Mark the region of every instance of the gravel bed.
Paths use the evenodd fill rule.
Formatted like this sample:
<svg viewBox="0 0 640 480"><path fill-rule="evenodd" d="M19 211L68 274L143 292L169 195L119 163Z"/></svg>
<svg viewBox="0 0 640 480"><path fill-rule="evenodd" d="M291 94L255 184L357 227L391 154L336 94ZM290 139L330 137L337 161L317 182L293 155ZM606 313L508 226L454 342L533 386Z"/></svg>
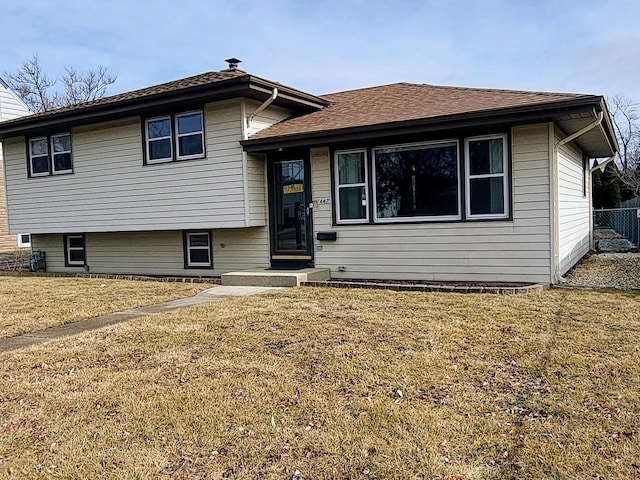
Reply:
<svg viewBox="0 0 640 480"><path fill-rule="evenodd" d="M640 289L640 253L630 253L606 253L594 254L581 260L576 266L565 275L567 281L566 285L601 288L613 288L631 290L635 290Z"/></svg>

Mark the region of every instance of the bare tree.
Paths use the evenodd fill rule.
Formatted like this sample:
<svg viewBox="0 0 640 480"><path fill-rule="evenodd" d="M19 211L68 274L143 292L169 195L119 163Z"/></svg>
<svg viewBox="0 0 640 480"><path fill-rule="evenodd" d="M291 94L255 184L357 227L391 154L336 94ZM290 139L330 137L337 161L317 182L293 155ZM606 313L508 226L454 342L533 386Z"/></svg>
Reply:
<svg viewBox="0 0 640 480"><path fill-rule="evenodd" d="M612 108L612 118L615 131L620 147L617 159L618 168L614 170L626 188L632 192L634 196L640 196L640 117L639 113L640 105L622 96L617 95L610 98L609 102Z"/></svg>
<svg viewBox="0 0 640 480"><path fill-rule="evenodd" d="M30 60L23 62L17 72L13 73L9 72L4 73L7 82L11 87L34 112L43 112L62 107L76 104L97 99L104 96L108 87L117 81L117 76L108 74L107 69L102 66L84 72L79 72L72 67L65 67L65 73L58 84L58 79L53 79L48 76L41 66L38 56L34 55Z"/></svg>

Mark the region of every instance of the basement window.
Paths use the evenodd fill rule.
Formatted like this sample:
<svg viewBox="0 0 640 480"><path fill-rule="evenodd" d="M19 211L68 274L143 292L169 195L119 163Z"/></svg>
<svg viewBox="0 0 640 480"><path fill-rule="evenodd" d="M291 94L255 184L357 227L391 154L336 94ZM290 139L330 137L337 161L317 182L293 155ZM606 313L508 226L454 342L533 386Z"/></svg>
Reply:
<svg viewBox="0 0 640 480"><path fill-rule="evenodd" d="M17 235L17 246L20 248L30 248L31 246L31 235L28 233L22 233Z"/></svg>
<svg viewBox="0 0 640 480"><path fill-rule="evenodd" d="M212 250L211 233L207 231L200 231L196 232L184 232L184 239L185 261L185 268L213 268L212 258L213 254Z"/></svg>
<svg viewBox="0 0 640 480"><path fill-rule="evenodd" d="M64 236L65 256L65 266L84 266L86 262L86 240L84 234L70 234Z"/></svg>

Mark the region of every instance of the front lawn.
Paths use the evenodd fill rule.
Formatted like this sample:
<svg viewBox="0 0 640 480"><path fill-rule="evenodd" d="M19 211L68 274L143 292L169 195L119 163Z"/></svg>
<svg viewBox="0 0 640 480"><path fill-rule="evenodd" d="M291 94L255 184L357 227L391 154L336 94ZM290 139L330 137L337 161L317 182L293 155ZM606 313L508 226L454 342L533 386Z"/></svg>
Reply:
<svg viewBox="0 0 640 480"><path fill-rule="evenodd" d="M14 336L117 311L164 302L184 297L192 296L205 289L214 286L209 284L196 284L104 279L0 276L0 339Z"/></svg>
<svg viewBox="0 0 640 480"><path fill-rule="evenodd" d="M298 288L267 295L229 299L145 318L38 347L0 355L0 474L11 478L322 479L438 479L582 478L631 479L640 476L640 296L631 293L564 290L514 296L407 293L374 290Z"/></svg>

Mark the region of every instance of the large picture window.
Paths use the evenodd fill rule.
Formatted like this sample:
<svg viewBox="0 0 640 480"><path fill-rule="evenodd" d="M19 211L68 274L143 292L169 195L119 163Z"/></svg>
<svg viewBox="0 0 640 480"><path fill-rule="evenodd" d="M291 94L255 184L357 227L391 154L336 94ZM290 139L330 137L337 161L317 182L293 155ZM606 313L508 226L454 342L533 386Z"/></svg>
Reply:
<svg viewBox="0 0 640 480"><path fill-rule="evenodd" d="M145 121L145 137L146 163L150 164L170 162L176 160L183 160L197 158L203 158L205 154L204 147L203 111L193 111L172 115L150 118Z"/></svg>
<svg viewBox="0 0 640 480"><path fill-rule="evenodd" d="M391 146L373 149L375 218L376 222L388 222L408 220L453 220L460 219L460 193L458 147L458 142L454 140L421 144Z"/></svg>
<svg viewBox="0 0 640 480"><path fill-rule="evenodd" d="M338 223L363 223L368 221L368 194L367 171L367 163L366 150L351 150L349 151L337 151L335 154L334 165L336 192L336 196L338 203L336 219Z"/></svg>
<svg viewBox="0 0 640 480"><path fill-rule="evenodd" d="M469 219L477 219L506 218L508 214L507 148L505 135L494 136L474 137L465 139L466 194L466 214Z"/></svg>

